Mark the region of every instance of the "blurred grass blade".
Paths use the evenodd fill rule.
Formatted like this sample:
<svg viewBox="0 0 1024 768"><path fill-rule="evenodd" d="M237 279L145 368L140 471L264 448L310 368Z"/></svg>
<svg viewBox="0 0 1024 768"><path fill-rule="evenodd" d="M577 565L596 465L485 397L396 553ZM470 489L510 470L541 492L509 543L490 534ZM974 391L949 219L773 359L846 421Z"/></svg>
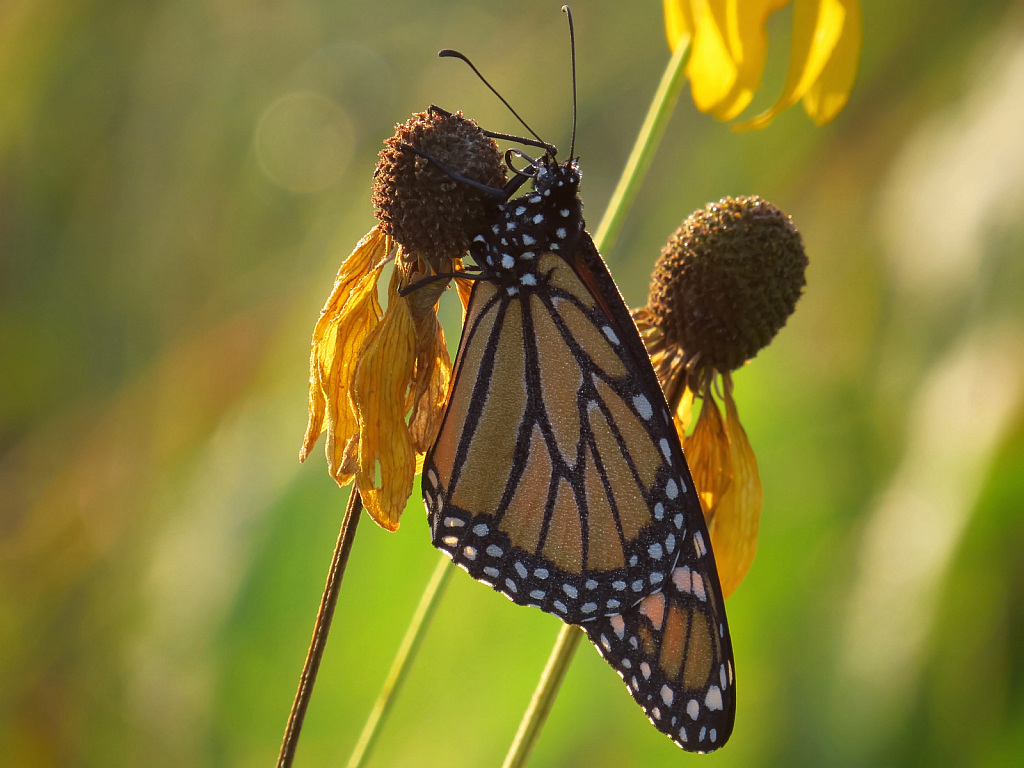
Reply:
<svg viewBox="0 0 1024 768"><path fill-rule="evenodd" d="M579 626L572 625L563 625L537 687L511 747L503 764L503 768L521 768L526 765L536 741L549 713L576 651L583 633Z"/></svg>
<svg viewBox="0 0 1024 768"><path fill-rule="evenodd" d="M447 585L454 568L448 556L442 553L394 659L390 670L348 763L348 768L357 768L365 763L385 722L396 697L402 686Z"/></svg>
<svg viewBox="0 0 1024 768"><path fill-rule="evenodd" d="M684 64L691 45L688 40L679 44L665 70L622 174L594 237L594 243L601 253L613 245L655 154L673 111L684 82Z"/></svg>
<svg viewBox="0 0 1024 768"><path fill-rule="evenodd" d="M316 620L309 650L304 664L295 698L289 716L277 764L278 768L288 768L292 765L307 707L309 703L328 636L338 596L362 509L360 494L352 487L349 497Z"/></svg>

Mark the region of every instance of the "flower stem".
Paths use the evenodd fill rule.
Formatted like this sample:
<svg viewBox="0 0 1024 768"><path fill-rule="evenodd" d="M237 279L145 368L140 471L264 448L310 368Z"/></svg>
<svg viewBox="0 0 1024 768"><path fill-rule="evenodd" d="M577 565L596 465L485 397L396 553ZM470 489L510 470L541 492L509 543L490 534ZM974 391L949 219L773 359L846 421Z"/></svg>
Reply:
<svg viewBox="0 0 1024 768"><path fill-rule="evenodd" d="M503 768L521 768L525 766L553 704L583 634L581 629L574 625L563 625L560 631L527 711L524 716L512 745L503 764Z"/></svg>
<svg viewBox="0 0 1024 768"><path fill-rule="evenodd" d="M330 629L340 588L351 550L362 509L360 494L352 487L330 567L316 620L309 650L304 664L295 698L289 716L276 768L291 768L305 715L311 696Z"/></svg>
<svg viewBox="0 0 1024 768"><path fill-rule="evenodd" d="M680 41L666 68L623 172L597 230L594 241L599 253L608 248L618 235L626 215L649 168L678 98L683 82L683 64L689 49L689 41ZM564 625L561 630L516 736L503 764L503 768L522 768L527 762L557 695L581 638L583 632L578 626Z"/></svg>
<svg viewBox="0 0 1024 768"><path fill-rule="evenodd" d="M386 679L348 763L348 768L357 768L365 763L372 750L397 694L401 688L446 587L454 568L448 556L442 553L399 648Z"/></svg>
<svg viewBox="0 0 1024 768"><path fill-rule="evenodd" d="M677 101L683 84L684 62L689 49L689 41L680 41L663 75L622 174L594 237L594 241L599 253L612 246L657 150Z"/></svg>

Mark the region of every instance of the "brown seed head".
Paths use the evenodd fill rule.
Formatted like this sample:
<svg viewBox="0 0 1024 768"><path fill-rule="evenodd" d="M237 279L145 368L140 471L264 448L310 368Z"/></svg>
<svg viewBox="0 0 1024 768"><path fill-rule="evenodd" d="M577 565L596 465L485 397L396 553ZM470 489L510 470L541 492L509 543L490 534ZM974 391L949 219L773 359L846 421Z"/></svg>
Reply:
<svg viewBox="0 0 1024 768"><path fill-rule="evenodd" d="M435 158L450 169L470 179L492 187L501 187L506 181L506 170L496 143L485 136L475 121L466 118L459 112L446 116L428 111L414 114L406 123L397 126L395 135L386 141L374 174L373 201L377 218L382 222L385 232L393 237L408 253L418 256L440 272L443 260L461 257L468 249L471 235L480 229L493 202L467 184L453 180L428 160L402 148L401 144L408 144Z"/></svg>
<svg viewBox="0 0 1024 768"><path fill-rule="evenodd" d="M805 270L808 263L800 236L788 216L772 204L757 197L725 198L693 213L671 237L654 269L647 309L669 344L679 344L689 359L699 354L697 368L724 372L736 369L770 342L792 312L805 284Z"/></svg>

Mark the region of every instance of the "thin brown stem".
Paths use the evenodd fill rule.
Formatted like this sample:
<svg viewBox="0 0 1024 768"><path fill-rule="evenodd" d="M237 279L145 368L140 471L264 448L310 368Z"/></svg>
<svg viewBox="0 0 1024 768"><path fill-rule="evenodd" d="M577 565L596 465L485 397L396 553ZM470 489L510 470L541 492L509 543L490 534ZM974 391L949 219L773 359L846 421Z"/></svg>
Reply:
<svg viewBox="0 0 1024 768"><path fill-rule="evenodd" d="M354 487L351 491L315 623L311 641L287 724L276 768L291 768L305 715L312 693L330 629L338 596L362 509L361 497Z"/></svg>

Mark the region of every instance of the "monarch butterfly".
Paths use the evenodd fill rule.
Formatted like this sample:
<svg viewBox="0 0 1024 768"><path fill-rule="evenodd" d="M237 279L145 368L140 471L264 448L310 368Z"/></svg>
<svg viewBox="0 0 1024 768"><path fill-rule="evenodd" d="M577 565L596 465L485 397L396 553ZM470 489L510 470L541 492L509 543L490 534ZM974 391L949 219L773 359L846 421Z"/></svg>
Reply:
<svg viewBox="0 0 1024 768"><path fill-rule="evenodd" d="M519 604L535 606L582 627L656 726L688 751L709 751L723 745L732 731L735 708L732 650L718 577L700 504L664 395L630 314L585 226L578 192L581 176L577 157L559 164L552 145L524 140L546 150L538 161L518 152L531 166L503 190L489 190L499 200L484 229L473 234L470 252L479 269L470 297L444 418L423 465L422 491L434 544L467 572ZM509 199L527 176L533 185L529 193Z"/></svg>

